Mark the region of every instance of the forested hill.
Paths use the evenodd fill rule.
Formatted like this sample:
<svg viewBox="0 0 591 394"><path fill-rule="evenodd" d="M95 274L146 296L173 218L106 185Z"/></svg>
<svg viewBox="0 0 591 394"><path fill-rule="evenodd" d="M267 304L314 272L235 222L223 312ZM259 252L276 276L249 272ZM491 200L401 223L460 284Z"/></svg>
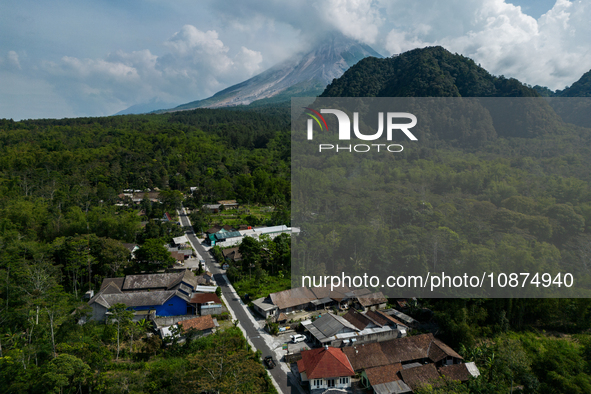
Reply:
<svg viewBox="0 0 591 394"><path fill-rule="evenodd" d="M393 57L383 59L373 58L365 58L349 69L339 78L334 80L319 97L479 97L535 97L540 96L535 90L512 78L498 77L492 75L469 58L457 54L453 54L442 47L438 46L412 50Z"/></svg>
<svg viewBox="0 0 591 394"><path fill-rule="evenodd" d="M591 70L586 72L582 77L571 86L561 91L557 91L556 94L557 97L591 97Z"/></svg>

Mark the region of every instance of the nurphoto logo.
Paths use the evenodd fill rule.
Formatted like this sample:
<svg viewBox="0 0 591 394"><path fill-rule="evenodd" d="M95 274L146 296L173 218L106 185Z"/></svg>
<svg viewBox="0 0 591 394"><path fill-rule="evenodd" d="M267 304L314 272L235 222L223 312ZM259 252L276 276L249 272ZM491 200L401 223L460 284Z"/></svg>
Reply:
<svg viewBox="0 0 591 394"><path fill-rule="evenodd" d="M417 141L417 139L410 131L417 123L417 119L415 115L405 112L387 112L385 116L383 112L378 112L378 128L376 132L372 134L363 134L359 129L359 112L353 112L353 129L354 137L363 141L375 141L382 137L384 130L384 123L386 123L386 141L392 141L395 130L401 130L407 138L412 141ZM328 131L328 126L326 121L322 114L331 114L336 116L338 123L338 137L340 141L351 141L351 121L349 115L342 110L332 109L320 109L320 112L308 107L303 107L307 110L306 114L311 117L307 121L307 140L313 140L314 132L314 123L316 123L321 131ZM355 152L362 153L370 151L373 146L379 153L381 148L385 147L384 151L395 153L403 151L403 146L399 144L362 144L341 146L330 144L319 144L319 152L329 150ZM411 122L403 123L395 123L395 120L406 119Z"/></svg>

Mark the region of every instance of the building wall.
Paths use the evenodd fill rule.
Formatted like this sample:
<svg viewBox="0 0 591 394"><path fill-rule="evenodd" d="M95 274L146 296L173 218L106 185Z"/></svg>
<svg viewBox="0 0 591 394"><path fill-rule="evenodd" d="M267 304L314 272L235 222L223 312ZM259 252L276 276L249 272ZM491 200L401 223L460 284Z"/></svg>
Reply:
<svg viewBox="0 0 591 394"><path fill-rule="evenodd" d="M357 336L353 337L356 339L355 345L363 344L368 343L379 342L394 339L399 337L399 330L392 330L370 334ZM331 341L329 345L335 347L352 346L352 343L343 343L343 339L336 339Z"/></svg>
<svg viewBox="0 0 591 394"><path fill-rule="evenodd" d="M281 309L278 310L278 313L288 313L293 311L297 311L306 309L309 304L309 302L306 303L292 307Z"/></svg>
<svg viewBox="0 0 591 394"><path fill-rule="evenodd" d="M137 310L148 310L152 309L156 310L156 316L170 316L187 315L187 301L175 295L167 301L162 305L143 306L131 308Z"/></svg>
<svg viewBox="0 0 591 394"><path fill-rule="evenodd" d="M265 311L257 306L256 304L253 304L253 306L257 313L258 313L266 319L267 318L274 315L277 310L278 309L274 309L267 311Z"/></svg>
<svg viewBox="0 0 591 394"><path fill-rule="evenodd" d="M106 316L107 308L104 307L95 302L92 305L93 312L92 316L92 320L100 321L104 320Z"/></svg>
<svg viewBox="0 0 591 394"><path fill-rule="evenodd" d="M323 389L327 389L329 388L328 384L328 380L334 379L335 385L330 388L342 389L346 389L351 387L351 377L341 378L337 377L335 378L313 379L309 379L310 385L311 390ZM343 382L343 379L346 379L346 383Z"/></svg>
<svg viewBox="0 0 591 394"><path fill-rule="evenodd" d="M200 315L202 316L209 315L218 315L222 313L222 306L221 304L217 304L215 305L206 307L202 306L200 311Z"/></svg>
<svg viewBox="0 0 591 394"><path fill-rule="evenodd" d="M170 326L179 322L182 321L195 318L195 315L187 315L183 316L177 316L157 317L150 318L155 324L157 328L165 327Z"/></svg>

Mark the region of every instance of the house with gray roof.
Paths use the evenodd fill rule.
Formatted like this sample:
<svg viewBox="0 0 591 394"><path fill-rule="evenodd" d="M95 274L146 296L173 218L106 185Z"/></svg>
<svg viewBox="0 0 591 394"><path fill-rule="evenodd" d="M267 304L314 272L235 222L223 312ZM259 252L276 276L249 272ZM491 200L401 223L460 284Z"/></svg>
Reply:
<svg viewBox="0 0 591 394"><path fill-rule="evenodd" d="M106 318L109 308L118 303L123 303L141 319L147 315L162 316L176 316L196 313L194 306L189 303L197 285L197 280L193 272L186 270L181 272L154 274L130 275L123 278L106 278L97 294L91 298L88 304L93 309L92 319L101 321Z"/></svg>
<svg viewBox="0 0 591 394"><path fill-rule="evenodd" d="M316 297L312 291L305 287L299 287L270 294L268 297L264 297L254 300L253 303L255 310L265 318L281 313L287 313L302 310L309 306L311 301L316 300Z"/></svg>
<svg viewBox="0 0 591 394"><path fill-rule="evenodd" d="M339 347L353 346L357 344L386 341L406 335L406 333L391 325L385 325L381 324L361 313L350 311L346 315L342 316L329 313L324 314L319 318L314 321L308 320L302 322L302 324L317 345Z"/></svg>

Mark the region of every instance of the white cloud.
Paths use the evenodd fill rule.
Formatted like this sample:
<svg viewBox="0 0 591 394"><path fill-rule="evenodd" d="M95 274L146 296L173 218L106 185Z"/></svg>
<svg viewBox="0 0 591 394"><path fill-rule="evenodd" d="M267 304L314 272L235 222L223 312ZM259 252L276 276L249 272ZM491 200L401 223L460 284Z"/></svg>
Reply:
<svg viewBox="0 0 591 394"><path fill-rule="evenodd" d="M303 40L314 42L325 31L336 30L388 54L393 54L424 46L441 45L449 50L470 57L494 74L517 78L531 84L541 84L556 89L572 83L591 67L591 3L587 0L557 0L553 8L537 19L526 14L521 7L512 4L505 0L417 0L410 2L405 0L310 0L287 3L277 0L241 0L240 5L230 9L220 3L217 10L236 25L248 26L250 20L256 19L259 27L262 20L283 24L299 31Z"/></svg>
<svg viewBox="0 0 591 394"><path fill-rule="evenodd" d="M190 25L186 25L163 44L169 51L161 56L152 54L150 50L128 52L118 51L110 54L103 59L81 59L65 56L58 62L44 62L42 66L47 78L59 91L63 91L66 98L76 110L82 112L91 105L98 115L110 114L126 107L153 99L182 102L203 98L232 83L237 83L259 71L262 60L262 54L242 46L233 57L229 56L230 49L219 39L217 32L212 30L204 32Z"/></svg>
<svg viewBox="0 0 591 394"><path fill-rule="evenodd" d="M248 74L253 74L260 69L260 65L263 59L261 52L251 50L243 46L235 58L235 63L241 65Z"/></svg>
<svg viewBox="0 0 591 394"><path fill-rule="evenodd" d="M368 44L374 44L377 39L380 27L384 21L376 4L371 0L329 0L322 2L312 2L323 18L325 23L349 37Z"/></svg>
<svg viewBox="0 0 591 394"><path fill-rule="evenodd" d="M501 0L463 1L452 0L443 4L432 0L422 2L424 12L415 7L406 8L400 16L398 26L390 30L383 46L392 54L418 47L433 45L441 45L453 52L457 52L472 58L494 74L515 77L526 83L546 85L553 89L561 88L575 81L585 72L591 68L591 32L588 21L591 17L589 4L581 1L558 0L551 10L537 20L523 13L520 8ZM419 21L430 28L417 30L414 23ZM441 26L441 17L447 18L447 26ZM448 13L451 8L454 12Z"/></svg>
<svg viewBox="0 0 591 394"><path fill-rule="evenodd" d="M11 50L8 53L7 59L9 64L13 67L14 67L20 70L21 68L20 62L19 60L19 56L16 52Z"/></svg>

